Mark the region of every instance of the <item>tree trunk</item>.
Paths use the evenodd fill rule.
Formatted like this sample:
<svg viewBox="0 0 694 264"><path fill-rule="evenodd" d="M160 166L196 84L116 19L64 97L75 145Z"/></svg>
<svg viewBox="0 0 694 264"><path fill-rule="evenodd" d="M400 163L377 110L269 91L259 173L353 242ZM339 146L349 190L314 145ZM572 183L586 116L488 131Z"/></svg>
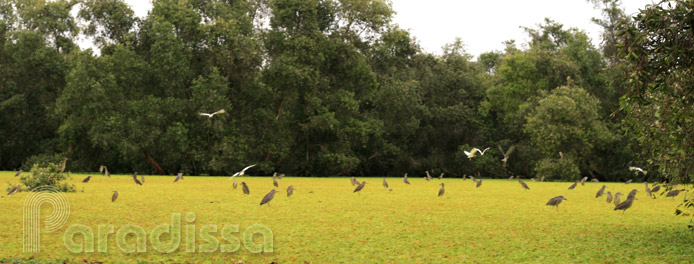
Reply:
<svg viewBox="0 0 694 264"><path fill-rule="evenodd" d="M161 175L165 174L164 170L159 166L159 165L148 153L144 152L143 153L146 157L148 161L149 162L150 162L152 166L156 169L160 176Z"/></svg>

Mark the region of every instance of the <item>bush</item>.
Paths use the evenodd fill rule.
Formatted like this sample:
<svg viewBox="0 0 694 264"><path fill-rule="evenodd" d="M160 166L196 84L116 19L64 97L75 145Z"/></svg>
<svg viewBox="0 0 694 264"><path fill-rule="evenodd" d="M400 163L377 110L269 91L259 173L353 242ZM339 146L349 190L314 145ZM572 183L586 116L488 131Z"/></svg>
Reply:
<svg viewBox="0 0 694 264"><path fill-rule="evenodd" d="M535 168L538 177L544 176L550 180L563 180L570 181L578 179L580 176L580 171L577 165L570 159L561 159L545 158L538 163Z"/></svg>
<svg viewBox="0 0 694 264"><path fill-rule="evenodd" d="M60 182L68 178L68 176L60 170L59 166L54 163L49 163L43 167L37 163L33 165L29 173L23 174L20 176L20 180L26 189L30 191L41 186L52 186L63 192L75 192L75 186L64 183Z"/></svg>
<svg viewBox="0 0 694 264"><path fill-rule="evenodd" d="M22 170L26 171L30 171L34 166L38 164L38 166L43 167L47 167L51 163L60 164L64 156L60 154L39 154L30 157L25 161L21 167Z"/></svg>

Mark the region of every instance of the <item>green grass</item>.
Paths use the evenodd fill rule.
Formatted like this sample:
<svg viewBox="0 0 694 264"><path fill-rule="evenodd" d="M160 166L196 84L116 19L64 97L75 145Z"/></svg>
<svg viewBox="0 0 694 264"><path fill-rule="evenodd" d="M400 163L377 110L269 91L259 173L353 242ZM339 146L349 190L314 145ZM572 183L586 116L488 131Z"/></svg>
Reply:
<svg viewBox="0 0 694 264"><path fill-rule="evenodd" d="M66 225L54 233L42 233L40 253L22 253L22 206L28 193L24 192L0 198L0 259L18 259L121 262L225 262L268 263L275 261L282 263L383 263L538 262L545 263L590 262L610 263L641 262L691 263L694 259L694 233L686 229L692 217L675 216L673 212L684 197L649 199L642 192L643 184L588 183L573 190L566 190L571 183L527 182L532 190L524 191L516 181L487 180L477 189L471 180L445 179L446 195L437 197L439 179L427 182L421 178L410 177L411 185L406 185L398 178L387 178L394 191L387 191L381 185L382 178L358 178L368 182L361 194L355 194L348 178L306 178L286 177L279 181L281 191L268 206L258 206L262 197L273 188L271 177L238 177L239 182L244 181L250 186L250 195L244 195L240 188L234 189L227 177L186 177L181 183L172 183L174 177L147 176L144 186L135 185L130 176L115 175L110 178L94 174L90 182L85 184L80 182L87 174L73 174L71 181L77 185L78 192L66 194L71 207L71 213ZM184 214L194 212L196 228L207 224L224 225L238 225L241 231L253 224L267 225L274 233L274 253L250 253L244 247L233 253L185 253L184 233L179 250L169 254L156 252L147 239L147 252L127 254L118 249L111 234L107 253L69 253L61 239L66 229L73 224L84 224L96 232L98 225L114 225L115 229L131 223L143 227L148 234L157 225L170 224L172 212ZM624 214L612 210L614 205L606 203L604 197L594 199L595 193L603 184L607 184L609 191L626 193L635 188L640 190L633 207ZM544 204L551 198L562 194L567 198L557 210ZM0 184L19 183L13 172L0 172ZM296 188L294 196L287 199L285 191L290 184ZM121 194L115 203L110 201L113 189ZM214 235L221 240L219 231Z"/></svg>

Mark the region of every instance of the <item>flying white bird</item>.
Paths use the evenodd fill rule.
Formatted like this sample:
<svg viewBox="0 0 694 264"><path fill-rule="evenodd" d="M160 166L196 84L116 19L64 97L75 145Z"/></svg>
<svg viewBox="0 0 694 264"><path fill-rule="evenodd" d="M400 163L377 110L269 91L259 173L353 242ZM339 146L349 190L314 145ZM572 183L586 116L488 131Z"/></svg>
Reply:
<svg viewBox="0 0 694 264"><path fill-rule="evenodd" d="M221 114L225 113L225 110L224 109L220 109L220 110L213 113L204 113L200 112L199 115L202 116L207 116L208 118L212 118L213 116L217 114Z"/></svg>
<svg viewBox="0 0 694 264"><path fill-rule="evenodd" d="M635 171L637 175L638 173L639 172L640 172L644 174L645 176L647 173L647 171L640 168L639 167L629 166L629 170L631 171Z"/></svg>
<svg viewBox="0 0 694 264"><path fill-rule="evenodd" d="M471 159L476 156L477 151L478 153L479 151L480 155L484 155L484 154L489 148L489 147L483 150L483 151L477 148L473 148L470 152L466 151L464 151L464 152L470 160Z"/></svg>
<svg viewBox="0 0 694 264"><path fill-rule="evenodd" d="M501 161L503 162L503 167L506 167L506 164L511 153L515 150L515 146L512 146L508 148L506 152L505 153L499 144L498 147L498 148L504 157Z"/></svg>
<svg viewBox="0 0 694 264"><path fill-rule="evenodd" d="M257 164L252 164L254 165L250 165L246 167L242 170L238 172L237 172L231 176L230 180L237 176L243 176L246 170L256 165Z"/></svg>

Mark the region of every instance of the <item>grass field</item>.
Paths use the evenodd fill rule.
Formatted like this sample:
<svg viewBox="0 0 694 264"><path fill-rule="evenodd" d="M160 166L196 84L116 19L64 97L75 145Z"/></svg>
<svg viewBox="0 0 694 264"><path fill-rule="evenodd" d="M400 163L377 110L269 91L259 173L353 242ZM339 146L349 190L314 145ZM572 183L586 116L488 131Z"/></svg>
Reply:
<svg viewBox="0 0 694 264"><path fill-rule="evenodd" d="M642 184L607 183L588 183L568 191L569 182L527 182L532 190L524 191L516 181L484 180L480 189L470 180L446 178L446 194L437 198L439 179L428 182L421 178L410 177L411 185L404 184L400 178L388 178L392 191L385 190L381 184L382 178L357 178L368 182L361 194L355 194L348 178L306 178L286 177L278 182L280 191L269 205L258 206L262 197L274 187L270 177L238 177L239 183L244 180L250 188L250 195L243 195L241 188L233 189L228 177L186 177L183 181L173 184L174 177L147 176L144 186L137 186L129 175L113 175L110 179L95 173L89 183L80 183L87 174L73 174L71 181L77 186L78 192L65 194L71 206L69 219L63 227L52 233L41 233L40 253L23 253L23 203L28 194L24 192L0 198L0 259L67 260L71 262L168 262L203 263L207 262L284 263L380 263L540 262L545 263L589 262L594 263L641 262L694 263L694 233L686 229L692 217L675 216L673 212L684 197L651 199L644 196ZM273 233L273 253L252 253L243 246L234 253L211 252L186 252L184 237L178 250L171 253L159 253L152 248L148 235L146 253L123 253L112 239L108 240L108 252L70 253L62 240L69 225L82 224L96 231L99 225L113 225L116 230L128 224L141 226L148 234L156 225L171 224L171 213L195 213L194 225L199 229L204 225L239 225L240 232L254 224L266 225ZM607 204L604 197L594 199L595 193L603 184L607 184L609 191L626 193L635 188L640 191L632 208L625 213L613 211L614 204ZM551 198L562 194L566 199L557 210L544 204ZM18 182L11 172L0 172L0 186ZM286 198L286 189L291 184L297 189L291 198ZM119 191L119 199L111 203L112 190ZM219 231L212 235L223 242ZM197 246L203 244L198 235Z"/></svg>

